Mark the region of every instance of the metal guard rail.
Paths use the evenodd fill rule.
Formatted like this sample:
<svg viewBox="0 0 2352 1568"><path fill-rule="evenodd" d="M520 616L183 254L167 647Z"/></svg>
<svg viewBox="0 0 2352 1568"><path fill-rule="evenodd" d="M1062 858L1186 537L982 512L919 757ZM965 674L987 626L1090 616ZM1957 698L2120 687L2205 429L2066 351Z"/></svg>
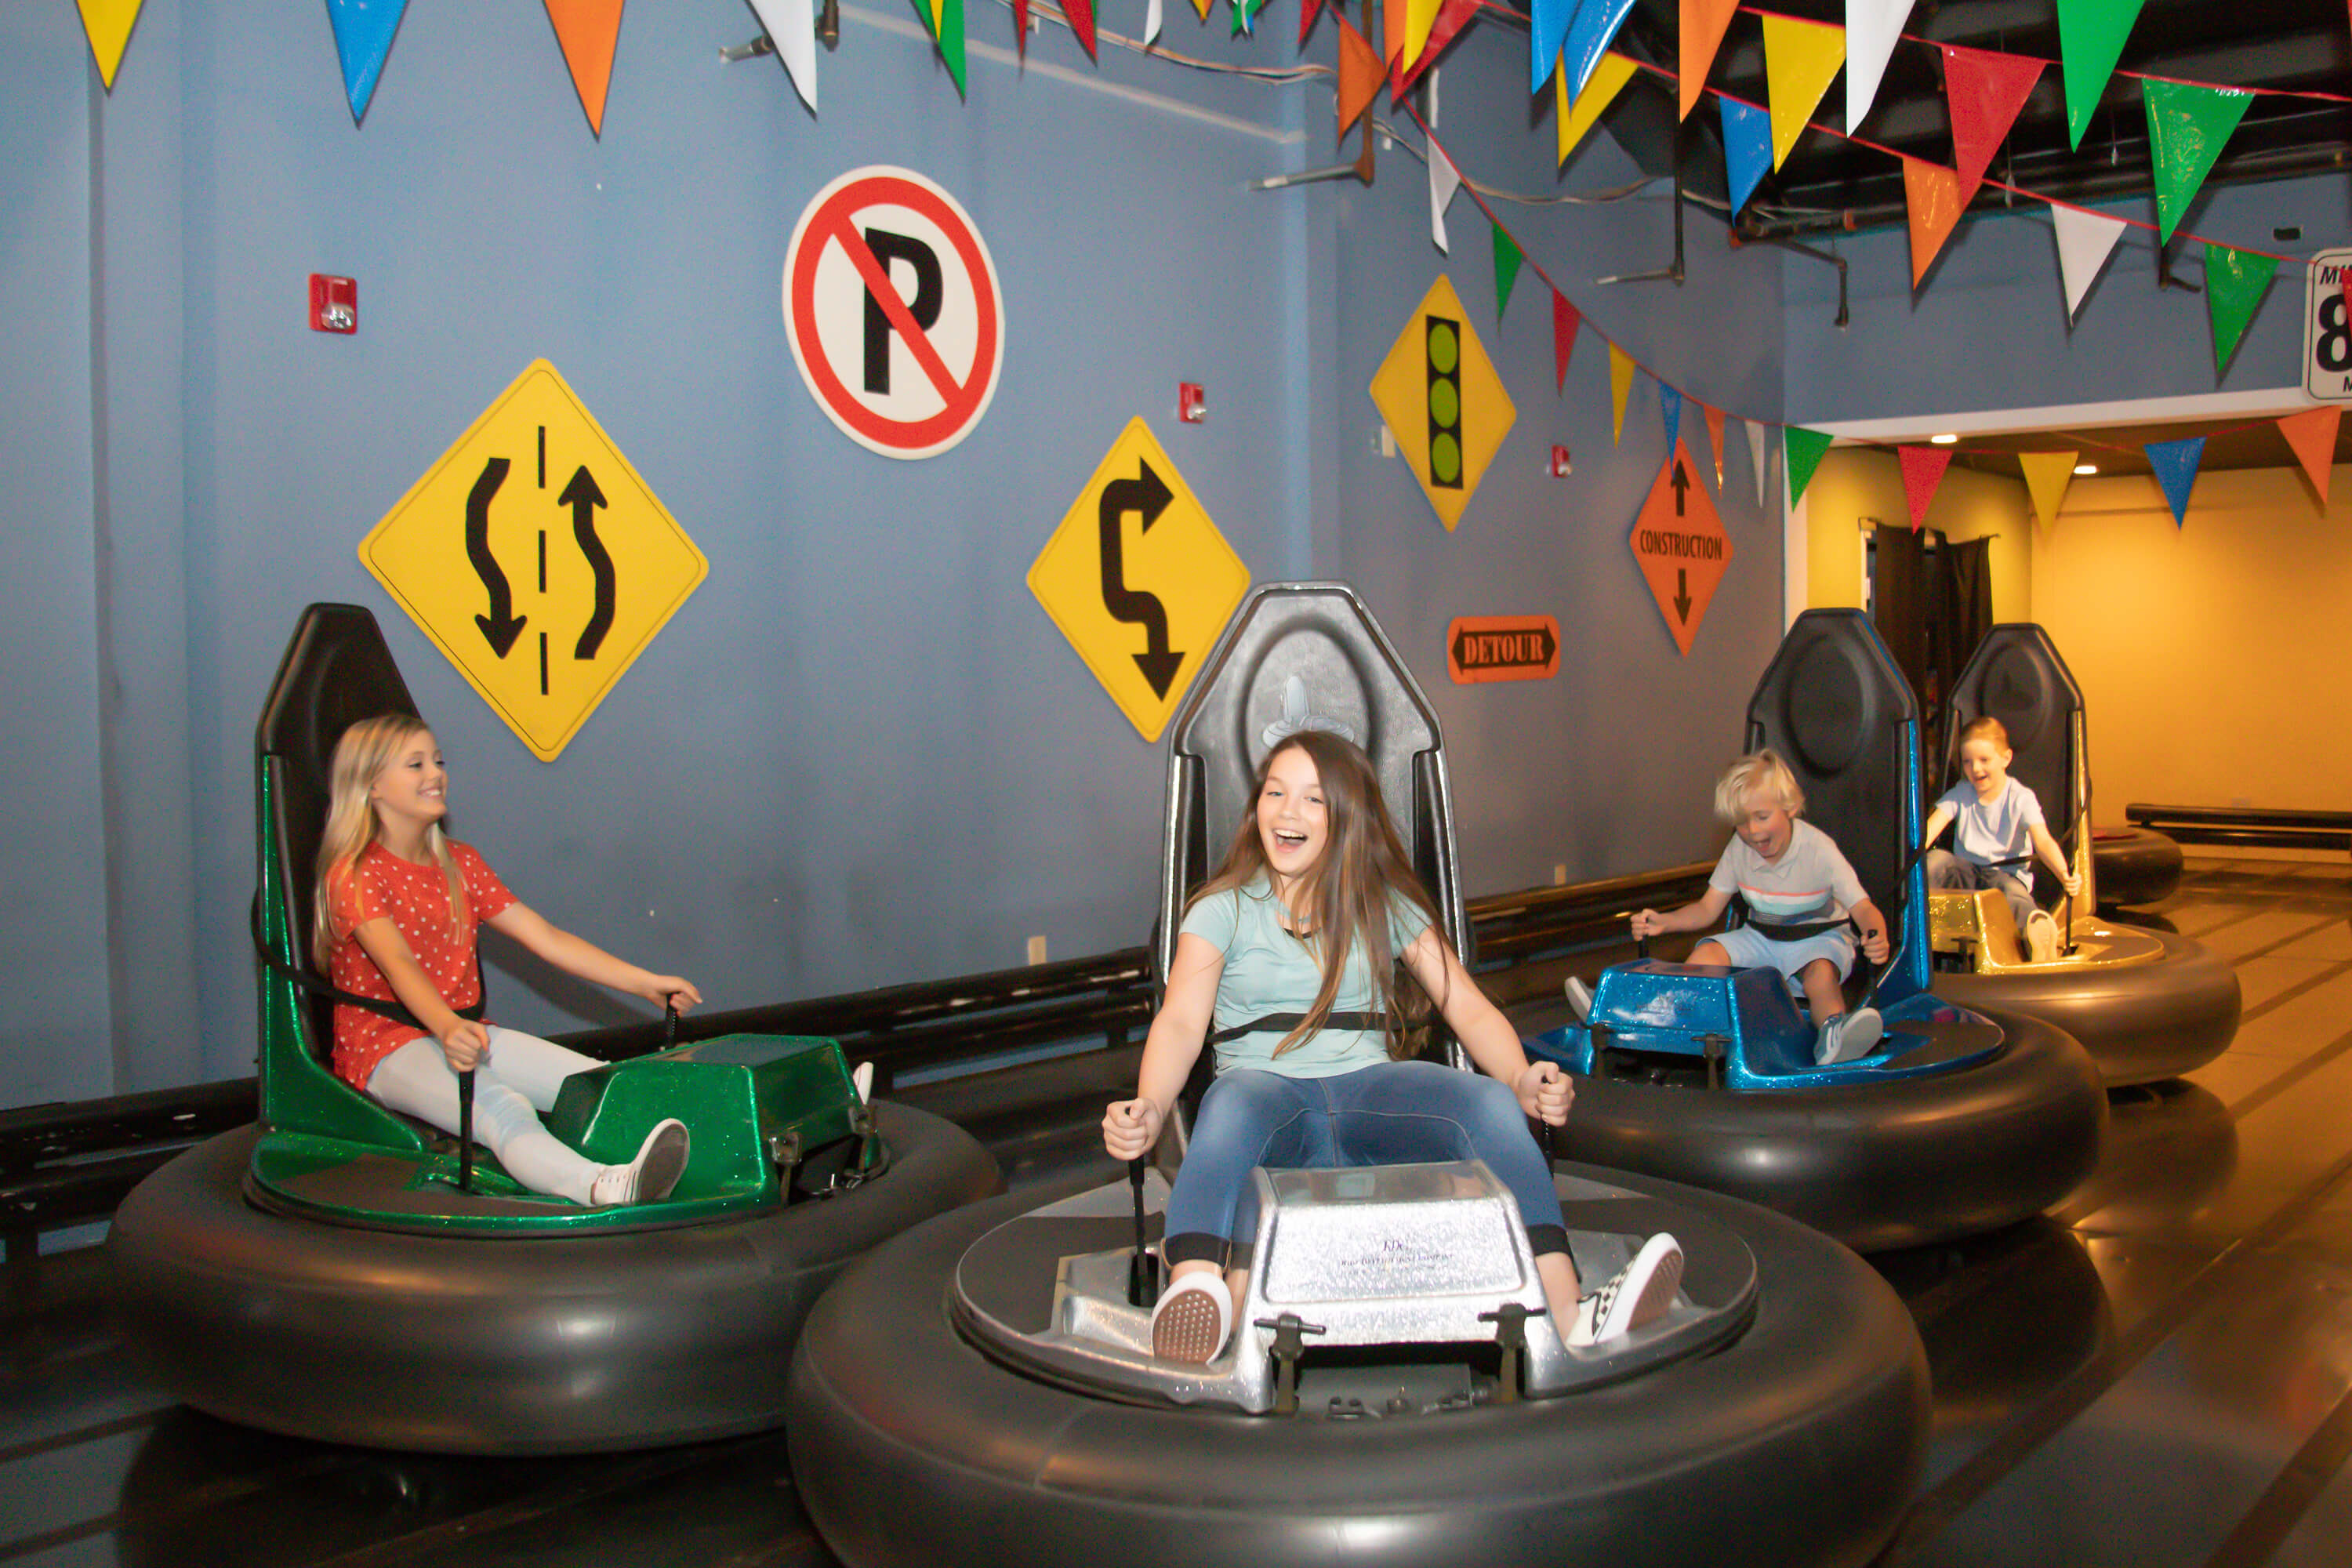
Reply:
<svg viewBox="0 0 2352 1568"><path fill-rule="evenodd" d="M2279 847L2352 851L2352 811L2184 806L2132 803L2125 807L2126 819L2132 826L2161 833L2179 842L2256 847Z"/></svg>

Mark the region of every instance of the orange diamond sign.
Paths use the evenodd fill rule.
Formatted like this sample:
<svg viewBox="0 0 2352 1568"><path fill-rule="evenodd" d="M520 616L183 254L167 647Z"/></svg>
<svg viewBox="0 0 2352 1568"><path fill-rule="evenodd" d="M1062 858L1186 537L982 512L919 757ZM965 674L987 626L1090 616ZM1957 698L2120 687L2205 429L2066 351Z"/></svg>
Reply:
<svg viewBox="0 0 2352 1568"><path fill-rule="evenodd" d="M1642 507L1628 542L1674 637L1685 657L1734 551L1707 493L1678 440Z"/></svg>

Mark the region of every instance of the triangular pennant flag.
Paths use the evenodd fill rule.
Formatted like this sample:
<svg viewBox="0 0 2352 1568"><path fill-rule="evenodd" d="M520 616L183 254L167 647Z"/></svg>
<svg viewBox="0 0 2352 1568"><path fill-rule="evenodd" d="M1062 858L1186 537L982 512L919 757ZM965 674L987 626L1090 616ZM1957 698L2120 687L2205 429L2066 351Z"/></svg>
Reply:
<svg viewBox="0 0 2352 1568"><path fill-rule="evenodd" d="M1438 0L1407 0L1403 61L1408 67L1420 60L1426 47L1438 10ZM1244 0L1234 0L1237 9Z"/></svg>
<svg viewBox="0 0 2352 1568"><path fill-rule="evenodd" d="M1580 323L1580 311L1555 289L1552 293L1553 338L1555 363L1556 394L1564 390L1564 380Z"/></svg>
<svg viewBox="0 0 2352 1568"><path fill-rule="evenodd" d="M1636 68L1631 58L1613 53L1605 54L1588 85L1570 102L1568 73L1564 67L1555 79L1558 162L1562 163L1633 75Z"/></svg>
<svg viewBox="0 0 2352 1568"><path fill-rule="evenodd" d="M1766 110L1724 95L1717 95L1733 217L1744 205L1770 164L1770 127Z"/></svg>
<svg viewBox="0 0 2352 1568"><path fill-rule="evenodd" d="M2108 260L2126 226L2126 222L2087 210L2054 203L2051 205L2070 321L2078 310L2085 294Z"/></svg>
<svg viewBox="0 0 2352 1568"><path fill-rule="evenodd" d="M363 119L404 11L405 0L328 0L328 10L351 109L355 122ZM813 31L808 42L814 47ZM106 80L111 85L110 70Z"/></svg>
<svg viewBox="0 0 2352 1568"><path fill-rule="evenodd" d="M1846 35L1843 28L1768 12L1762 21L1771 133L1772 168L1780 167L1845 59Z"/></svg>
<svg viewBox="0 0 2352 1568"><path fill-rule="evenodd" d="M1706 77L1739 0L1680 0L1679 117L1686 120L1704 90Z"/></svg>
<svg viewBox="0 0 2352 1568"><path fill-rule="evenodd" d="M2252 92L2147 79L2141 82L2150 140L2160 238L2167 243L2252 100Z"/></svg>
<svg viewBox="0 0 2352 1568"><path fill-rule="evenodd" d="M582 105L593 132L599 138L625 0L543 0Z"/></svg>
<svg viewBox="0 0 2352 1568"><path fill-rule="evenodd" d="M1546 77L1552 75L1561 60L1567 32L1579 8L1579 0L1529 0L1528 16L1530 36L1529 95L1540 94Z"/></svg>
<svg viewBox="0 0 2352 1568"><path fill-rule="evenodd" d="M1909 220L1910 250L1915 290L1948 240L1961 216L1959 180L1954 171L1921 160L1904 157L1903 168Z"/></svg>
<svg viewBox="0 0 2352 1568"><path fill-rule="evenodd" d="M911 0L918 14L929 23L942 61L946 66L960 97L966 95L968 68L964 20L964 0Z"/></svg>
<svg viewBox="0 0 2352 1568"><path fill-rule="evenodd" d="M803 102L811 111L817 108L816 47L813 0L749 0L752 9ZM1020 17L1020 37L1025 47L1027 26L1025 14ZM368 4L368 0L346 0L346 3ZM1025 13L1026 0L1022 0L1022 9Z"/></svg>
<svg viewBox="0 0 2352 1568"><path fill-rule="evenodd" d="M1408 90L1439 60L1457 36L1484 8L1486 0L1441 0L1428 37L1419 57L1402 74L1402 89Z"/></svg>
<svg viewBox="0 0 2352 1568"><path fill-rule="evenodd" d="M1570 96L1580 99L1590 87L1609 47L1632 7L1633 0L1582 0L1569 28L1563 47L1560 68Z"/></svg>
<svg viewBox="0 0 2352 1568"><path fill-rule="evenodd" d="M1263 7L1265 0L1232 0L1231 35L1234 37L1254 36L1254 25L1256 15ZM1090 26L1087 36L1092 37L1092 30ZM1414 0L1419 5L1423 0Z"/></svg>
<svg viewBox="0 0 2352 1568"><path fill-rule="evenodd" d="M87 39L105 88L110 93L143 0L77 0Z"/></svg>
<svg viewBox="0 0 2352 1568"><path fill-rule="evenodd" d="M1726 414L1722 409L1701 403L1711 451L1717 488L1719 491L1724 484L1725 462Z"/></svg>
<svg viewBox="0 0 2352 1568"><path fill-rule="evenodd" d="M1192 0L1199 17L1202 22L1206 21L1214 0Z"/></svg>
<svg viewBox="0 0 2352 1568"><path fill-rule="evenodd" d="M2060 505L2071 481L2079 453L2069 451L2053 453L2021 452L2017 456L2033 510L2045 531L2054 525Z"/></svg>
<svg viewBox="0 0 2352 1568"><path fill-rule="evenodd" d="M1402 96L1402 66L1403 39L1407 26L1407 0L1367 0L1368 5L1378 4L1381 17L1381 50L1386 68L1395 73L1391 82L1398 95ZM1203 10L1203 17L1212 0L1194 0Z"/></svg>
<svg viewBox="0 0 2352 1568"><path fill-rule="evenodd" d="M1914 533L1919 531L1954 453L1949 447L1903 444L1898 448L1898 457Z"/></svg>
<svg viewBox="0 0 2352 1568"><path fill-rule="evenodd" d="M1335 24L1339 30L1337 66L1338 138L1343 141L1349 130L1360 119L1376 98L1385 74L1377 48L1349 22L1344 11L1334 8Z"/></svg>
<svg viewBox="0 0 2352 1568"><path fill-rule="evenodd" d="M1097 59L1097 26L1094 0L1063 0L1063 8L1075 34L1090 58ZM958 79L960 91L962 86L962 79L960 73ZM956 4L961 7L961 0L956 0Z"/></svg>
<svg viewBox="0 0 2352 1568"><path fill-rule="evenodd" d="M2176 519L2177 527L2185 526L2185 515L2207 438L2201 436L2175 440L2146 444L2144 450Z"/></svg>
<svg viewBox="0 0 2352 1568"><path fill-rule="evenodd" d="M1157 41L1163 28L1163 0L1148 0L1142 40L1147 46ZM1315 5L1311 4L1302 11L1300 47L1304 47L1307 33L1316 14ZM1027 29L1027 15L1030 0L1016 0L1021 29L1025 37Z"/></svg>
<svg viewBox="0 0 2352 1568"><path fill-rule="evenodd" d="M2277 425L2315 489L2322 510L2326 506L2330 489L2338 427L2342 412L2341 405L2323 405L2300 414L2279 418Z"/></svg>
<svg viewBox="0 0 2352 1568"><path fill-rule="evenodd" d="M2223 371L2280 265L2276 258L2208 242L2205 247L2206 289L2217 373Z"/></svg>
<svg viewBox="0 0 2352 1568"><path fill-rule="evenodd" d="M1303 49L1309 38L1315 22L1322 11L1323 0L1304 0L1300 13L1297 39L1299 47ZM1152 0L1153 15L1157 15L1159 0ZM1335 15L1345 15L1339 6L1334 5ZM1145 41L1149 42L1155 34L1148 34Z"/></svg>
<svg viewBox="0 0 2352 1568"><path fill-rule="evenodd" d="M2071 147L2078 151L2106 83L2118 62L2125 43L2140 10L2144 0L2056 0Z"/></svg>
<svg viewBox="0 0 2352 1568"><path fill-rule="evenodd" d="M1765 488L1768 477L1769 461L1767 441L1768 432L1764 424L1756 420L1743 420L1751 457L1751 464L1757 494L1757 503L1760 509L1765 503Z"/></svg>
<svg viewBox="0 0 2352 1568"><path fill-rule="evenodd" d="M1461 184L1461 176L1443 149L1433 137L1427 142L1429 203L1433 242L1441 252L1450 252L1444 221L1445 209Z"/></svg>
<svg viewBox="0 0 2352 1568"><path fill-rule="evenodd" d="M1846 128L1850 133L1857 130L1874 100L1886 65L1914 0L1845 0L1845 46L1848 52Z"/></svg>
<svg viewBox="0 0 2352 1568"><path fill-rule="evenodd" d="M1783 434L1784 455L1790 489L1790 504L1793 507L1801 498L1822 458L1834 439L1832 435L1791 426L1785 427Z"/></svg>
<svg viewBox="0 0 2352 1568"><path fill-rule="evenodd" d="M1995 154L2039 79L2044 63L2041 59L1944 45L1942 49L1957 171L1960 179L1963 205L1974 197Z"/></svg>
<svg viewBox="0 0 2352 1568"><path fill-rule="evenodd" d="M1613 414L1612 431L1612 446L1621 445L1624 420L1636 368L1633 361L1613 341L1609 343L1610 367Z"/></svg>
<svg viewBox="0 0 2352 1568"><path fill-rule="evenodd" d="M1517 244L1498 223L1493 226L1492 238L1496 296L1496 315L1499 323L1505 310L1522 262L1522 253Z"/></svg>
<svg viewBox="0 0 2352 1568"><path fill-rule="evenodd" d="M1667 451L1672 454L1680 437L1679 423L1684 398L1679 391L1661 379L1659 385L1661 407Z"/></svg>

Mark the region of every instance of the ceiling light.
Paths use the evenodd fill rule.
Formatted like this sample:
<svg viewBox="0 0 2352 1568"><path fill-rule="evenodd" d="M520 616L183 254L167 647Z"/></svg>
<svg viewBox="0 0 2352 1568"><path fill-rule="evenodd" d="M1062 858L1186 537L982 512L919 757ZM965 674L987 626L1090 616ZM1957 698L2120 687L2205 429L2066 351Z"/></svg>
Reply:
<svg viewBox="0 0 2352 1568"><path fill-rule="evenodd" d="M2099 470L2096 465L2092 463L2081 463L2074 466L2071 472L2075 476L2080 477L2096 475Z"/></svg>
<svg viewBox="0 0 2352 1568"><path fill-rule="evenodd" d="M1957 444L1959 439L1958 435L1954 433L1937 434L1930 437L1930 444L1939 446L1948 446Z"/></svg>

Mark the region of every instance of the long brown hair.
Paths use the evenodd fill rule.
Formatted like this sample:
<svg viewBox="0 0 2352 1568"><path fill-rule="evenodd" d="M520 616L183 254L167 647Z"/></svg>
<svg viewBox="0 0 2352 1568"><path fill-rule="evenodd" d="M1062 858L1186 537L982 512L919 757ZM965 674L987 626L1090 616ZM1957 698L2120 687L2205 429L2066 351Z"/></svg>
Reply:
<svg viewBox="0 0 2352 1568"><path fill-rule="evenodd" d="M339 739L331 763L329 807L317 859L319 878L314 904L312 947L320 969L330 968L336 944L331 913L334 888L352 872L357 860L379 837L379 824L369 795L374 780L413 737L430 734L429 727L415 714L390 713L355 722ZM467 905L463 879L440 822L427 825L425 843L447 880L454 932L463 930Z"/></svg>
<svg viewBox="0 0 2352 1568"><path fill-rule="evenodd" d="M1223 860L1186 906L1215 894L1241 889L1260 876L1274 879L1258 827L1258 812L1273 762L1288 750L1301 750L1316 768L1326 807L1325 851L1298 881L1291 910L1303 914L1320 961L1321 984L1304 1020L1282 1038L1274 1053L1277 1058L1321 1030L1329 1016L1350 954L1361 950L1370 971L1374 1004L1387 1017L1385 1034L1390 1056L1403 1060L1419 1053L1433 1000L1415 977L1402 966L1391 941L1392 899L1401 897L1426 916L1433 931L1438 927L1436 909L1412 869L1408 853L1394 830L1374 768L1366 753L1351 742L1325 731L1296 731L1271 749L1258 769L1250 802Z"/></svg>

